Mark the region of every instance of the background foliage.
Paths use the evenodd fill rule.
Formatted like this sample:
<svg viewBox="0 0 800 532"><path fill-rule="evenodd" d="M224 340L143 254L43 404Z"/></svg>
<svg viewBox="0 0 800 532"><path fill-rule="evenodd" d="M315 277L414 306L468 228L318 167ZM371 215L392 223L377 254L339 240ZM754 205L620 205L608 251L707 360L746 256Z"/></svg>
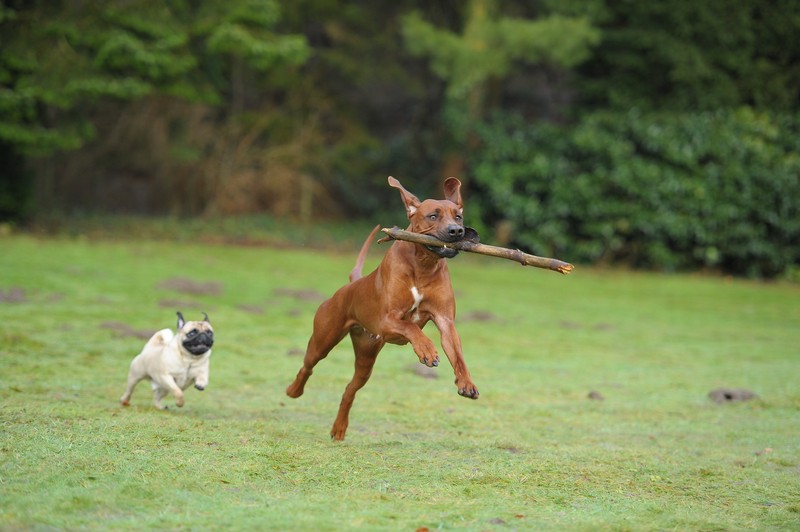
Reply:
<svg viewBox="0 0 800 532"><path fill-rule="evenodd" d="M512 119L499 118L481 132L486 144L475 164L475 178L486 194L486 219L508 221L512 226L513 242L548 256L572 256L582 262L622 262L635 266L675 269L715 268L748 276L774 276L800 262L800 156L796 150L800 117L755 112L750 108L697 113L644 113L637 110L624 114L601 112L588 115L577 125L569 128L543 124L528 127Z"/></svg>
<svg viewBox="0 0 800 532"><path fill-rule="evenodd" d="M223 215L263 212L303 220L376 216L393 197L384 180L394 174L421 195L435 194L444 175L459 175L484 227L508 226L508 207L490 173L503 164L517 166L514 191L537 190L525 211L559 196L563 204L543 205L541 214L569 210L547 221L536 236L533 219L512 220L519 243L566 250L572 260L606 260L669 269L704 266L753 275L780 275L797 263L791 204L797 204L797 117L800 107L800 4L787 0L689 3L678 0L658 2L472 0L452 3L414 0L340 3L329 0L135 1L105 0L90 3L3 0L0 11L0 218L26 221L46 213L116 212ZM564 219L581 220L581 233L556 238L553 227L564 226ZM574 191L568 174L546 177L566 165L589 183ZM588 204L630 210L586 218ZM537 144L522 152L514 135L535 139ZM524 167L551 168L525 175ZM633 160L625 155L635 145Z"/></svg>

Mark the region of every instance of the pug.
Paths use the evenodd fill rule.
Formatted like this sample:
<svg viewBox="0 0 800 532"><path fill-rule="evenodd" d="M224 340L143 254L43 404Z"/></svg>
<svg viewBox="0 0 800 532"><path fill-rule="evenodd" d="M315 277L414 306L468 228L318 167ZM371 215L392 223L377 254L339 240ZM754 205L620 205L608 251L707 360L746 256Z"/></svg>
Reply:
<svg viewBox="0 0 800 532"><path fill-rule="evenodd" d="M130 366L126 390L120 400L123 406L129 406L134 387L143 379L151 380L155 406L159 409L166 409L161 400L168 394L173 393L178 407L182 407L185 401L183 391L193 384L195 388L201 391L208 385L211 348L214 342L214 333L207 314L203 313L204 321L185 321L181 312L177 312L177 332L173 333L170 329L164 329L154 334L146 344L140 354L134 358Z"/></svg>

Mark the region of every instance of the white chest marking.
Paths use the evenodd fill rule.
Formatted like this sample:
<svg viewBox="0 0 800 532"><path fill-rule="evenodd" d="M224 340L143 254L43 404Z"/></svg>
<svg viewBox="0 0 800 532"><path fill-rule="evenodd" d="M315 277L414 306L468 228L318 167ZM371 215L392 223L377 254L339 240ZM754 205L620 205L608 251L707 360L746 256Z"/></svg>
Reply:
<svg viewBox="0 0 800 532"><path fill-rule="evenodd" d="M413 295L414 302L412 306L409 310L409 313L413 313L415 314L413 318L416 321L418 318L417 311L419 306L423 299L423 295L419 292L416 286L413 286L411 289L412 297Z"/></svg>

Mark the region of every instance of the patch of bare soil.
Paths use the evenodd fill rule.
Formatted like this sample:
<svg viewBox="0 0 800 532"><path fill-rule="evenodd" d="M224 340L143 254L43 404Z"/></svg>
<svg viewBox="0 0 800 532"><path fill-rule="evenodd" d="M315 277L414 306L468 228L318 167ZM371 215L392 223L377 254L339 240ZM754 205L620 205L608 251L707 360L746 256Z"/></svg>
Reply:
<svg viewBox="0 0 800 532"><path fill-rule="evenodd" d="M139 330L133 328L125 323L113 321L102 322L99 327L102 328L112 330L116 336L122 338L127 337L131 337L148 340L152 337L155 331Z"/></svg>
<svg viewBox="0 0 800 532"><path fill-rule="evenodd" d="M263 314L265 311L264 307L260 305L248 304L241 304L237 305L238 309L251 314Z"/></svg>
<svg viewBox="0 0 800 532"><path fill-rule="evenodd" d="M27 297L25 293L24 289L17 287L11 287L7 289L0 289L0 302L17 303L22 303L27 301Z"/></svg>
<svg viewBox="0 0 800 532"><path fill-rule="evenodd" d="M192 301L187 300L167 299L162 299L164 300L159 300L158 305L163 308L168 308L177 310L182 309L198 309L202 307L200 303Z"/></svg>
<svg viewBox="0 0 800 532"><path fill-rule="evenodd" d="M273 291L274 295L304 301L310 301L314 302L323 301L327 296L315 290L305 289L296 289L278 288Z"/></svg>
<svg viewBox="0 0 800 532"><path fill-rule="evenodd" d="M758 395L749 390L741 388L719 388L709 392L708 397L718 404L750 400L758 398Z"/></svg>
<svg viewBox="0 0 800 532"><path fill-rule="evenodd" d="M501 321L499 317L489 311L481 310L468 312L463 314L458 317L458 321L462 323L473 322L497 322Z"/></svg>
<svg viewBox="0 0 800 532"><path fill-rule="evenodd" d="M215 281L199 282L183 277L174 277L165 280L158 284L157 288L195 295L209 295L216 296L221 295L223 288L223 283Z"/></svg>
<svg viewBox="0 0 800 532"><path fill-rule="evenodd" d="M521 448L513 445L509 445L503 444L496 447L500 450L501 450L505 451L511 454L519 454L525 451Z"/></svg>

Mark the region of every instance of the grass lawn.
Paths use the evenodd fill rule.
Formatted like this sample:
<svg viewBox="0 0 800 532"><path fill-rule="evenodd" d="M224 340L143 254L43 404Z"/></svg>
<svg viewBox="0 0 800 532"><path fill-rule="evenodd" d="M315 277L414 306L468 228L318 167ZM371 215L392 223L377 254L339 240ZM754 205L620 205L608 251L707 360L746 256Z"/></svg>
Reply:
<svg viewBox="0 0 800 532"><path fill-rule="evenodd" d="M346 442L334 443L327 437L343 390L351 375L353 358L348 339L320 363L300 399L289 399L283 392L298 370L317 304L345 282L356 253L139 240L51 238L5 235L0 246L0 529L140 529L411 530L426 529L685 530L800 529L800 286L697 276L648 274L580 267L568 277L499 260L463 254L451 262L465 356L482 396L477 402L458 397L447 360L432 374L423 374L411 347L388 346L380 355L372 379L356 398ZM217 333L207 390L187 390L185 408L155 411L147 382L138 385L129 408L119 406L129 363L153 331L175 325L177 309L193 320L207 310ZM716 404L707 394L718 387L748 388L760 396L754 400ZM376 265L384 249L374 246L367 268ZM425 329L439 346L434 327Z"/></svg>

